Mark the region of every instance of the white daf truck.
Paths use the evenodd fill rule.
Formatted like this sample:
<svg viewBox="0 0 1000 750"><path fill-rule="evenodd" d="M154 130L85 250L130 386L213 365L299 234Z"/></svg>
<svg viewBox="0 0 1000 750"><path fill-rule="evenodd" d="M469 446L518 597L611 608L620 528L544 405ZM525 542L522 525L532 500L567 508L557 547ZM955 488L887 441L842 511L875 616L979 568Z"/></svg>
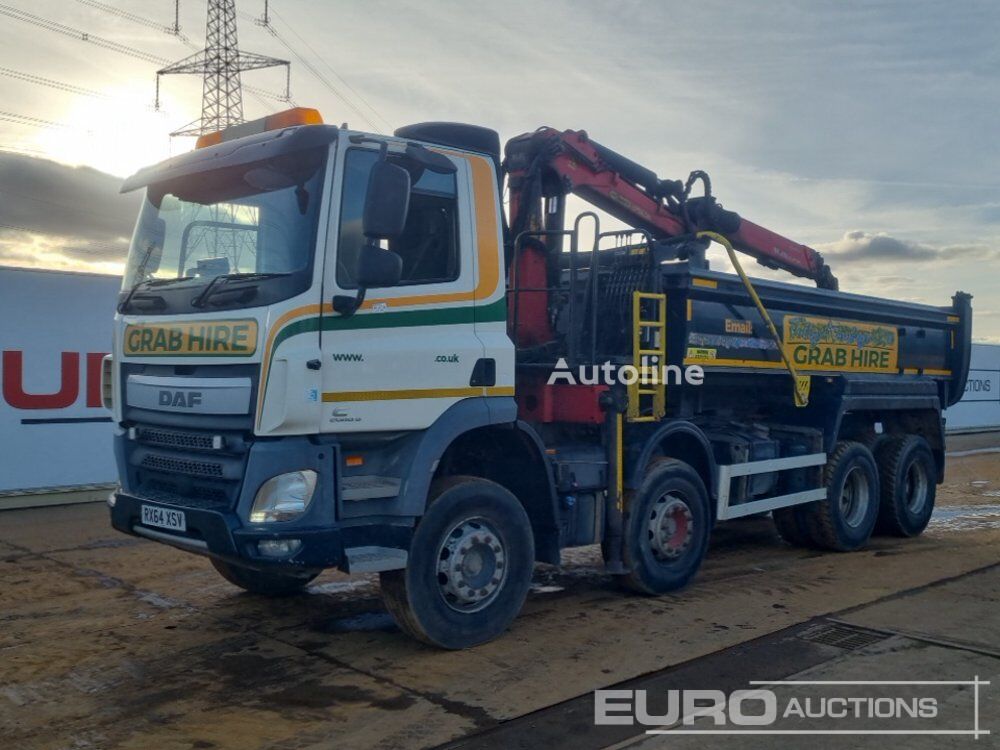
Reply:
<svg viewBox="0 0 1000 750"><path fill-rule="evenodd" d="M791 543L844 551L862 547L875 529L905 537L921 533L929 518L944 462L941 409L961 397L967 372L972 311L966 294L939 308L842 293L818 253L723 211L710 195L690 197L692 185L666 180L575 132L543 129L511 140L503 163L497 133L475 126L428 122L383 137L324 125L314 110L296 109L201 138L196 149L129 177L122 190L146 189L119 297L113 353L105 361L104 397L114 416L121 488L108 499L114 528L207 556L226 579L252 592L281 596L301 589L325 568L379 573L385 603L404 632L441 647L462 648L492 639L506 628L524 604L535 560L557 564L564 547L601 543L609 572L640 593L656 594L683 586L698 571L715 521L772 511L779 533ZM826 288L758 281L710 270L704 254L711 237ZM637 231L604 233L585 251L576 230L563 227L564 196L572 191L630 223ZM608 364L639 367L641 381L588 383L550 377L553 370ZM645 377L650 359L704 368L704 382L665 383ZM505 177L510 191L509 223L501 199Z"/></svg>

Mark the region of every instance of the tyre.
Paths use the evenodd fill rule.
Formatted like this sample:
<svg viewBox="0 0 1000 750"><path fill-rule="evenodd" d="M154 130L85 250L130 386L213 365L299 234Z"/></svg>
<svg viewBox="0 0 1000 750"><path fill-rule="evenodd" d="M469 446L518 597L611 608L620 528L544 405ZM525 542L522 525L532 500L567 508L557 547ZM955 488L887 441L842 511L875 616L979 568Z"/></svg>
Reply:
<svg viewBox="0 0 1000 750"><path fill-rule="evenodd" d="M812 540L804 517L805 509L799 506L776 509L772 513L772 518L775 528L781 539L790 545L800 547L812 547Z"/></svg>
<svg viewBox="0 0 1000 750"><path fill-rule="evenodd" d="M534 542L529 519L522 505L512 493L494 482L471 477L452 477L435 484L430 493L429 504L414 533L406 569L380 573L382 597L386 607L402 630L420 641L446 649L468 648L491 640L503 633L521 610L530 586L534 561Z"/></svg>
<svg viewBox="0 0 1000 750"><path fill-rule="evenodd" d="M640 487L626 499L623 536L623 558L628 572L620 577L626 587L640 593L653 595L675 590L685 586L697 572L706 553L711 523L708 494L700 477L689 464L673 459L663 459L655 463L648 471Z"/></svg>
<svg viewBox="0 0 1000 750"><path fill-rule="evenodd" d="M272 597L279 597L288 596L299 592L313 580L317 577L318 573L313 573L302 576L295 576L257 570L211 558L211 563L223 578L235 585L251 593Z"/></svg>
<svg viewBox="0 0 1000 750"><path fill-rule="evenodd" d="M827 498L803 507L803 517L812 543L819 547L836 551L851 551L864 547L873 532L879 509L879 483L875 460L870 450L862 442L842 441L837 443L824 468L824 484L827 490Z"/></svg>
<svg viewBox="0 0 1000 750"><path fill-rule="evenodd" d="M916 434L891 438L884 442L876 454L877 463L881 485L881 495L877 525L877 532L903 537L918 536L926 527L933 511L936 493L936 465L929 444Z"/></svg>

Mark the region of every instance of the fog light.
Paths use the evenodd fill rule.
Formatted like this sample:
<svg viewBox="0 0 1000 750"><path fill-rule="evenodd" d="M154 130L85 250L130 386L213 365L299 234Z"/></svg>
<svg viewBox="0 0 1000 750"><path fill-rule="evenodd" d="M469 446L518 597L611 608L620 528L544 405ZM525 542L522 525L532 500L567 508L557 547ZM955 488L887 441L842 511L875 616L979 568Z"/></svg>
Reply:
<svg viewBox="0 0 1000 750"><path fill-rule="evenodd" d="M263 540L258 542L258 551L261 556L272 558L284 558L289 557L294 554L301 548L302 544L301 540L297 539L283 539L281 540Z"/></svg>
<svg viewBox="0 0 1000 750"><path fill-rule="evenodd" d="M272 478L263 484L257 493L250 514L250 522L255 523L265 523L294 520L304 514L311 501L317 480L317 473L308 469L279 475Z"/></svg>
<svg viewBox="0 0 1000 750"><path fill-rule="evenodd" d="M117 490L110 493L107 499L107 506L112 509L116 506L116 496Z"/></svg>

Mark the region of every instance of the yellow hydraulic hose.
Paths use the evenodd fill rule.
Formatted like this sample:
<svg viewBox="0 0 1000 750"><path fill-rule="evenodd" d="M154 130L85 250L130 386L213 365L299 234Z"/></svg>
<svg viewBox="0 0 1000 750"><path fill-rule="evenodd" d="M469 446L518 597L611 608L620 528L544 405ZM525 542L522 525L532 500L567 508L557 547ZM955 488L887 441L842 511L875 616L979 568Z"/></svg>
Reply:
<svg viewBox="0 0 1000 750"><path fill-rule="evenodd" d="M793 379L795 406L802 407L808 405L809 393L809 385L808 376L804 377L800 376L785 351L782 341L770 316L761 301L749 278L743 269L729 240L724 236L718 233L710 231L697 232L697 237L709 239L718 243L725 247L731 262L737 271L747 291L765 322L777 346L782 359Z"/></svg>

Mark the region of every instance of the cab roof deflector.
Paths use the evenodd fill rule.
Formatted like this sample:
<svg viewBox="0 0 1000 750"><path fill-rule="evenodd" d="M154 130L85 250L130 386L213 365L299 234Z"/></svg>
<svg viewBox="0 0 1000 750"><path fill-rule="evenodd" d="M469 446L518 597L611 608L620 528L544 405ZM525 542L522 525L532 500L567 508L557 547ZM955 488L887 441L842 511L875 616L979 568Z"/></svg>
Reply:
<svg viewBox="0 0 1000 750"><path fill-rule="evenodd" d="M119 193L126 193L156 183L168 182L208 170L239 166L288 154L297 151L328 145L336 140L339 129L328 125L312 125L288 128L276 131L270 131L209 147L191 151L142 169L124 181Z"/></svg>

